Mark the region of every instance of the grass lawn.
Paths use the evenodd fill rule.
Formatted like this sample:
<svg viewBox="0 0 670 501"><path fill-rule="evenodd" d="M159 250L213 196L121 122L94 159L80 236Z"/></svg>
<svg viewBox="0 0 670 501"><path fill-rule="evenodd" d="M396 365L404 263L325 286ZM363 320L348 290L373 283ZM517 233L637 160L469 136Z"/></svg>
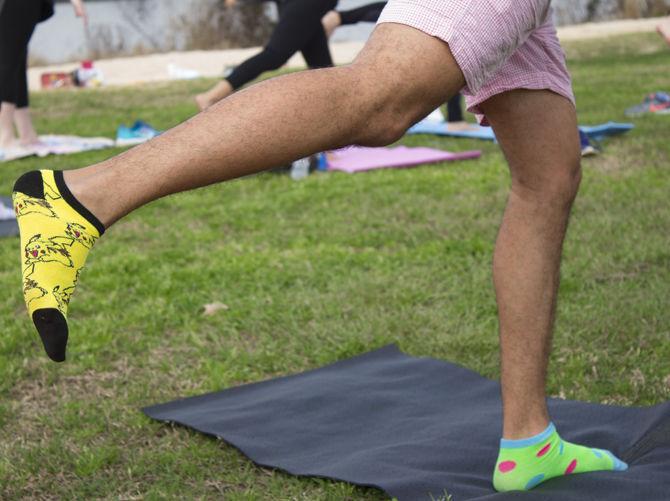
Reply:
<svg viewBox="0 0 670 501"><path fill-rule="evenodd" d="M401 142L453 150L484 149L482 160L356 175L320 174L295 183L287 176L261 175L164 199L148 205L112 227L93 252L71 306L68 363L50 363L27 316L21 294L17 239L0 239L2 305L0 345L0 498L124 499L197 498L309 500L384 499L383 493L331 481L297 478L254 466L232 447L190 431L149 421L138 409L146 405L309 369L395 342L409 354L453 360L492 378L498 377L496 310L490 275L493 243L506 198L510 177L497 145L416 135ZM636 129L624 137L607 141L603 155L584 161L584 178L567 238L549 387L550 394L567 398L630 405L654 404L670 398L670 115L635 118ZM658 36L647 34L567 45L582 124L624 119L623 110L651 91L667 89L670 52ZM202 80L132 88L38 93L33 100L37 126L42 132L113 136L117 124L143 118L159 128L171 127L195 113L190 96L213 83ZM110 150L64 157L0 163L0 194L9 194L16 176L36 168L75 168L105 159L118 151ZM203 304L220 301L229 309L204 317Z"/></svg>

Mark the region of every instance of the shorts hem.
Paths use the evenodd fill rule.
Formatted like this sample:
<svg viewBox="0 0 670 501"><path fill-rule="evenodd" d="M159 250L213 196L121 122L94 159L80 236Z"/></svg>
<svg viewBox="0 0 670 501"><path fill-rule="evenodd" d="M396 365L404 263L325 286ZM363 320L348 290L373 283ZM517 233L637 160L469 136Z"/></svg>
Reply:
<svg viewBox="0 0 670 501"><path fill-rule="evenodd" d="M523 81L500 85L481 91L473 96L466 96L467 111L476 115L478 122L482 125L490 125L480 106L485 101L497 95L507 92L520 89L531 90L548 90L569 100L576 109L576 101L571 86L564 87L552 82L553 76L543 76L542 78L536 79L529 78L527 81Z"/></svg>

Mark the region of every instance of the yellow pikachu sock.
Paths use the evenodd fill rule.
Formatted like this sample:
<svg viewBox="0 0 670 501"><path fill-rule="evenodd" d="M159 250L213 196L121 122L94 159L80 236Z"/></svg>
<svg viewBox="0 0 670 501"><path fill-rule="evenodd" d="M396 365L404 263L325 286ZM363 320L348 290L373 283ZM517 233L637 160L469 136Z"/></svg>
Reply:
<svg viewBox="0 0 670 501"><path fill-rule="evenodd" d="M76 200L64 182L62 171L41 170L28 172L16 181L13 191L13 202L20 231L21 249L21 266L23 277L23 292L27 308L49 357L56 362L64 362L68 336L67 307L88 254L93 245L106 229L95 216Z"/></svg>

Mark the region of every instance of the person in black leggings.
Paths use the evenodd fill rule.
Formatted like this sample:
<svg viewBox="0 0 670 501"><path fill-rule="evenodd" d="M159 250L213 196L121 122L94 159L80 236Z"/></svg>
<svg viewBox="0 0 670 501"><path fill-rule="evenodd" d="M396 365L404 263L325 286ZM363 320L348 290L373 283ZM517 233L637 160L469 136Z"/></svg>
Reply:
<svg viewBox="0 0 670 501"><path fill-rule="evenodd" d="M29 153L39 142L29 114L29 102L27 76L28 45L37 24L49 18L53 13L53 0L4 0L0 6L0 149L3 153L3 159L6 160ZM85 17L82 0L71 0L77 16ZM14 125L18 134L18 139L14 133Z"/></svg>
<svg viewBox="0 0 670 501"><path fill-rule="evenodd" d="M322 23L328 39L338 26L351 25L363 22L376 23L387 2L383 1L367 4L354 9L344 11L336 10L331 10L323 17ZM447 120L451 129L458 130L465 130L471 127L464 119L462 108L462 98L459 93L447 102Z"/></svg>
<svg viewBox="0 0 670 501"><path fill-rule="evenodd" d="M338 0L276 0L279 11L279 20L268 43L261 52L242 63L228 76L208 91L195 97L198 107L203 110L232 93L264 72L280 68L297 52L301 52L309 68L318 68L329 67L333 65L327 38L321 20L325 14L336 7ZM226 0L226 6L233 6L237 0Z"/></svg>

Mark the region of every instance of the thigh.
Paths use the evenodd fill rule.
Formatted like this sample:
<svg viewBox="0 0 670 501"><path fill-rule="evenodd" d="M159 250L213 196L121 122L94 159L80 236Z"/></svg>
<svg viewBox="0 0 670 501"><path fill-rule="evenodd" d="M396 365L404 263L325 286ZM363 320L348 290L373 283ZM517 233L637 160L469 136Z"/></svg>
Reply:
<svg viewBox="0 0 670 501"><path fill-rule="evenodd" d="M513 90L495 96L484 102L481 106L493 128L507 160L514 180L522 181L528 187L538 186L546 180L562 174L572 175L579 168L580 150L575 106L568 98L548 90Z"/></svg>
<svg viewBox="0 0 670 501"><path fill-rule="evenodd" d="M390 0L379 18L379 23L399 23L414 27L441 39L449 44L453 55L465 76L468 91L476 94L485 83L525 41L532 32L546 20L550 10L550 0Z"/></svg>
<svg viewBox="0 0 670 501"><path fill-rule="evenodd" d="M372 95L378 102L374 104L393 116L402 117L401 123L408 126L424 117L436 108L458 93L465 83L464 77L447 43L418 29L395 23L388 23L377 26L364 48L351 65L352 70L356 71L360 82L355 89L362 95Z"/></svg>

